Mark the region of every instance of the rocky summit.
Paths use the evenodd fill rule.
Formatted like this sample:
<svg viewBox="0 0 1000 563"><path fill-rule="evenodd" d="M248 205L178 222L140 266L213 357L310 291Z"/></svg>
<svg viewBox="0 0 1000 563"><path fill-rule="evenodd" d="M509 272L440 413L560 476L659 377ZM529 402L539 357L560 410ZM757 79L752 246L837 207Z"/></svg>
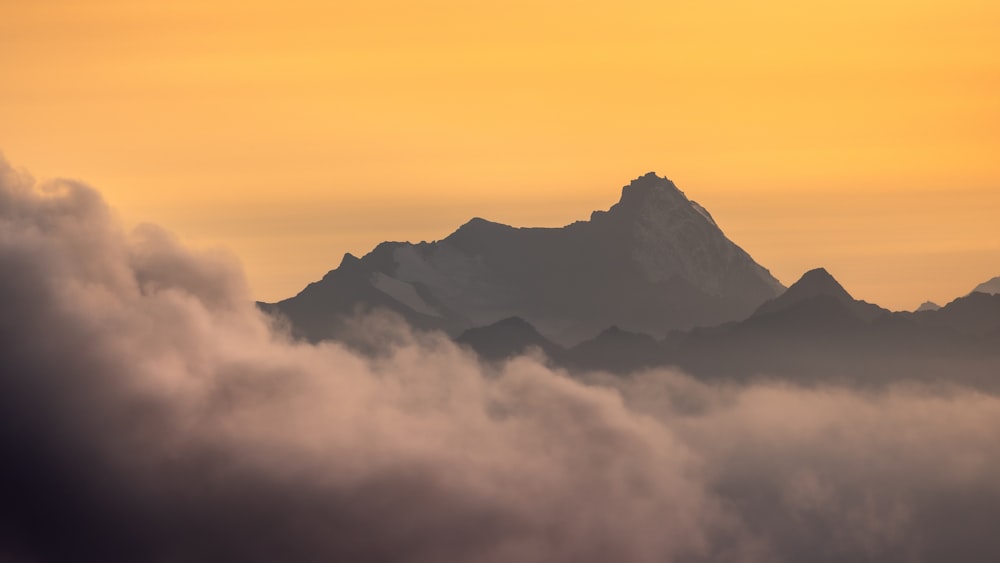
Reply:
<svg viewBox="0 0 1000 563"><path fill-rule="evenodd" d="M384 242L362 258L346 255L340 265L293 297L261 308L287 318L296 334L312 341L338 337L348 317L365 310L390 309L420 328L442 329L452 335L514 316L525 320L555 342L572 344L595 335L610 326L660 337L672 330L714 325L744 318L764 303L780 294L785 288L744 250L727 238L706 209L689 199L673 182L650 172L624 186L619 201L605 211L594 211L589 219L558 228L514 227L474 217L440 242Z"/></svg>

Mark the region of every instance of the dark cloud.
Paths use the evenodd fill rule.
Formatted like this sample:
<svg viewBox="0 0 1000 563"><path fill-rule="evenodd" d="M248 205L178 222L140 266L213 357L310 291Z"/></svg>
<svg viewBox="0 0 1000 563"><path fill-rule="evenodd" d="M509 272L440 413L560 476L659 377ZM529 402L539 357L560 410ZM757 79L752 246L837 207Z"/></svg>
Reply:
<svg viewBox="0 0 1000 563"><path fill-rule="evenodd" d="M380 353L364 356L337 344L294 343L256 310L234 257L191 251L155 226L124 232L95 190L67 180L40 185L0 163L0 449L0 560L27 561L745 561L865 561L1000 560L993 528L1000 515L1000 439L1000 399L968 389L893 388L876 392L779 384L711 385L664 370L626 379L569 377L528 356L489 371L441 335L412 332L387 315L358 320L358 329Z"/></svg>

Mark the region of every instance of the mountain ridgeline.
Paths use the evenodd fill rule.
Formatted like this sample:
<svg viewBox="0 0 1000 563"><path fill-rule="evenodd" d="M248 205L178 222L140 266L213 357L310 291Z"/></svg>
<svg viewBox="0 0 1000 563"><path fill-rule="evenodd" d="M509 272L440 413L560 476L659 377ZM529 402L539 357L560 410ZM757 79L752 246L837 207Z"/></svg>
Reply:
<svg viewBox="0 0 1000 563"><path fill-rule="evenodd" d="M360 311L383 308L396 312L417 328L441 329L455 337L471 327L488 325L513 316L526 320L548 338L564 345L577 342L611 326L664 338L672 330L714 325L744 318L766 301L780 294L784 287L742 249L727 238L706 210L686 197L672 182L649 172L623 188L619 202L606 211L595 211L588 221L578 221L561 228L516 228L475 217L441 241L417 243L385 242L360 259L346 254L340 266L290 299L261 306L288 319L295 334L313 341L337 337L346 329L344 320Z"/></svg>
<svg viewBox="0 0 1000 563"><path fill-rule="evenodd" d="M706 379L750 379L761 377L788 379L803 383L842 382L880 386L904 380L940 383L947 381L1000 392L1000 294L973 292L940 308L896 313L853 298L824 268L807 273L780 296L761 305L755 312L743 320L714 327L674 332L662 340L612 327L572 347L560 347L540 336L530 324L516 318L492 325L471 330L456 340L474 349L485 361L497 361L537 349L553 363L574 371L605 371L622 375L654 367L673 366Z"/></svg>
<svg viewBox="0 0 1000 563"><path fill-rule="evenodd" d="M667 180L649 172L623 188L620 200L609 209L561 228L518 228L475 218L441 241L417 243L384 242L362 258L346 255L340 266L290 299L260 307L287 320L296 336L310 340L338 339L350 343L356 314L388 308L419 329L441 330L491 363L533 350L565 369L625 374L656 366L674 366L705 378L785 377L818 381L848 379L879 384L903 379L936 381L944 372L973 385L996 387L1000 368L1000 277L977 286L973 292L942 307L927 302L914 312L894 312L854 298L825 268L812 269L786 290L770 273L724 235L709 213Z"/></svg>
<svg viewBox="0 0 1000 563"><path fill-rule="evenodd" d="M974 292L989 294L1000 294L1000 276L997 276L977 286L973 291Z"/></svg>

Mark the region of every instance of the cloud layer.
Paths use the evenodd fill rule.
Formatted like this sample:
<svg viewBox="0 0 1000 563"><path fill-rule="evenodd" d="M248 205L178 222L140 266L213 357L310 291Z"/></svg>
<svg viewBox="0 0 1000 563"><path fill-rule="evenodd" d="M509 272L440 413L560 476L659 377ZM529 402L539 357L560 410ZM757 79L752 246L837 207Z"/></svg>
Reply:
<svg viewBox="0 0 1000 563"><path fill-rule="evenodd" d="M236 258L222 253L191 251L156 226L125 232L96 191L70 180L41 184L0 162L0 449L0 560L25 561L575 561L868 561L1000 560L1000 544L993 532L1000 515L1000 399L973 389L898 386L877 392L838 387L801 388L778 382L726 386L706 384L683 374L660 370L625 379L554 371L536 357L517 358L501 368L487 368L439 334L414 333L389 316L358 319L358 330L377 352L366 356L336 344L311 345L293 342L254 308Z"/></svg>

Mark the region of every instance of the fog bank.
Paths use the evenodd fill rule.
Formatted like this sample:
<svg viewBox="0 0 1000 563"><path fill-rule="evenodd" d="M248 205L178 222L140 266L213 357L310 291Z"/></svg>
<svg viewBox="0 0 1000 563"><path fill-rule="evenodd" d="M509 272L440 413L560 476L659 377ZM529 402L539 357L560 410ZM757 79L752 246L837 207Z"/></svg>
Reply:
<svg viewBox="0 0 1000 563"><path fill-rule="evenodd" d="M366 356L335 343L299 344L254 307L237 259L222 252L192 251L155 225L125 232L96 190L74 181L37 183L0 160L0 446L0 560L23 561L574 561L1000 561L994 523L1000 520L1000 399L967 387L899 384L876 392L842 386L800 388L787 383L708 384L681 373L661 369L624 379L597 374L566 374L529 355L491 369L438 333L416 333L388 314L358 319L358 332L380 353Z"/></svg>

